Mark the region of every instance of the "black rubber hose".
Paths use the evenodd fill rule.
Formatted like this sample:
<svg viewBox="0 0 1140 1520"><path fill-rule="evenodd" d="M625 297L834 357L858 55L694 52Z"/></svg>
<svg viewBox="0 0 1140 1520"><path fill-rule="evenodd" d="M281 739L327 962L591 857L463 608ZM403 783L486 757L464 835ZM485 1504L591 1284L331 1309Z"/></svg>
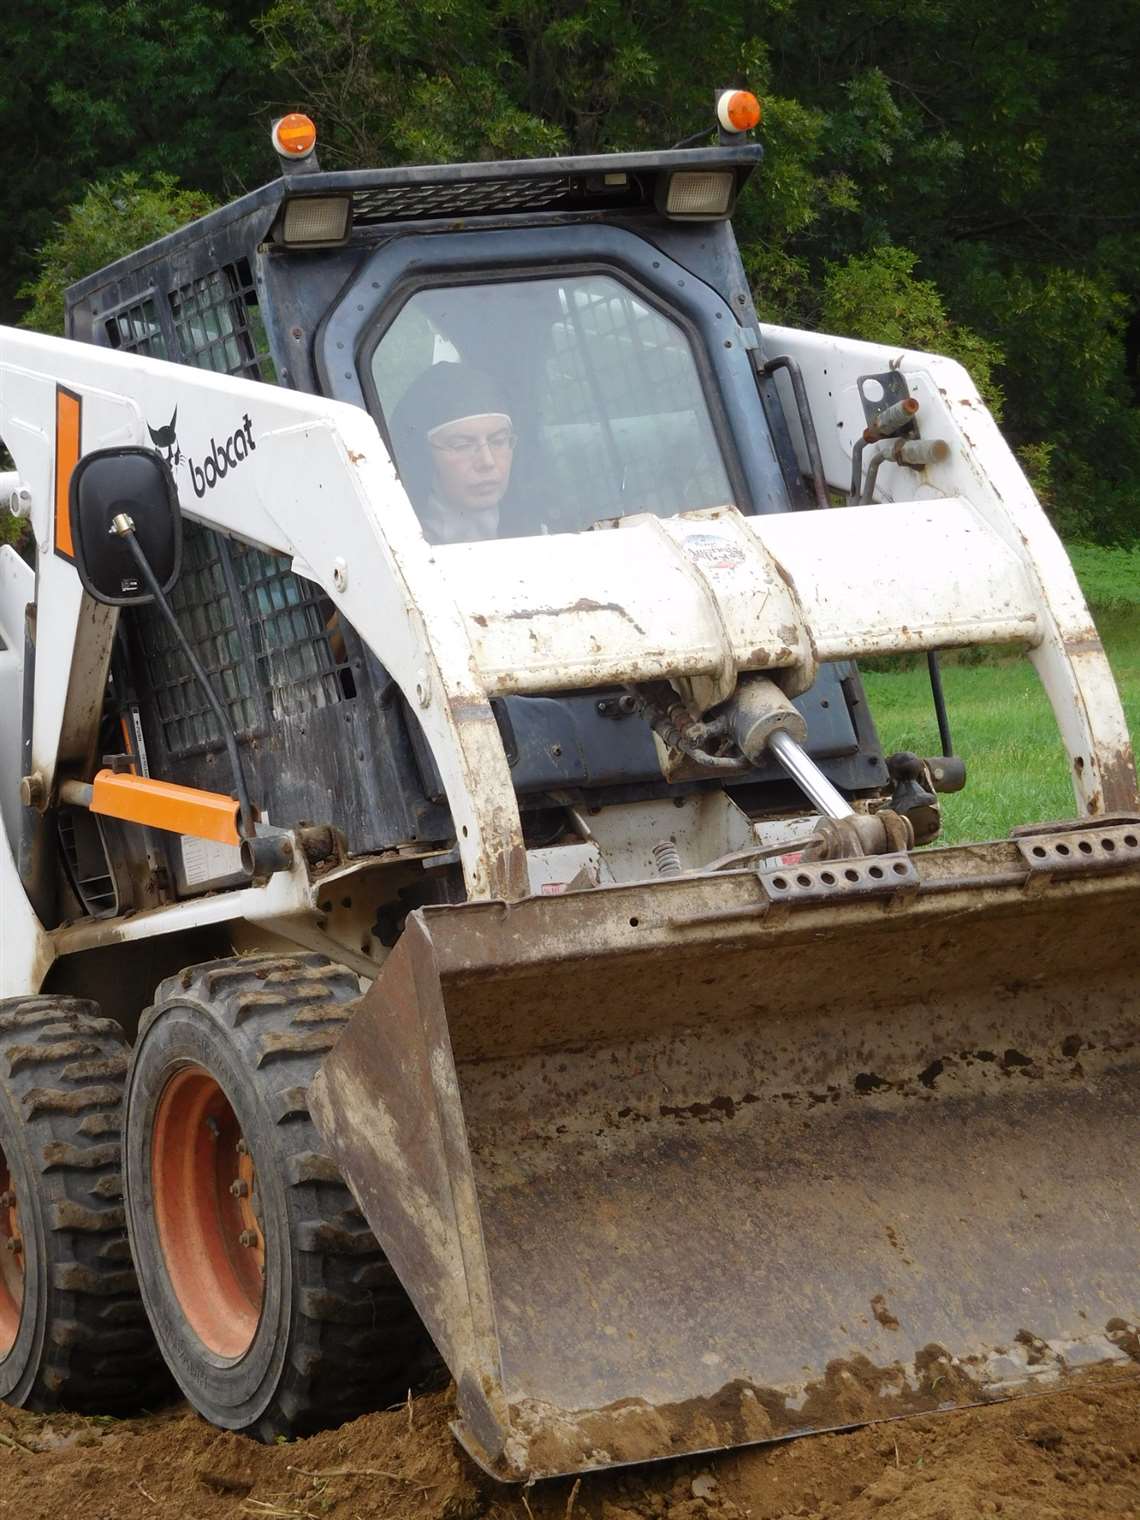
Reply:
<svg viewBox="0 0 1140 1520"><path fill-rule="evenodd" d="M936 650L927 652L927 660L932 696L940 735L941 753L948 757L954 754L948 714L945 701L941 677L940 664Z"/></svg>

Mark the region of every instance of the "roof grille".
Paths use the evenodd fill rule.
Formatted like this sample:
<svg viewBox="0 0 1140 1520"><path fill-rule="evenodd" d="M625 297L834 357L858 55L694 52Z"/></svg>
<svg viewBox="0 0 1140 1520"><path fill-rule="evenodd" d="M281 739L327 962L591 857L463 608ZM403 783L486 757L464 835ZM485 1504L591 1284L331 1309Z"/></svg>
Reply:
<svg viewBox="0 0 1140 1520"><path fill-rule="evenodd" d="M358 190L353 193L354 224L371 225L389 221L400 221L540 209L557 209L575 200L575 183L569 176L551 176L535 179L466 180L443 183L392 186Z"/></svg>

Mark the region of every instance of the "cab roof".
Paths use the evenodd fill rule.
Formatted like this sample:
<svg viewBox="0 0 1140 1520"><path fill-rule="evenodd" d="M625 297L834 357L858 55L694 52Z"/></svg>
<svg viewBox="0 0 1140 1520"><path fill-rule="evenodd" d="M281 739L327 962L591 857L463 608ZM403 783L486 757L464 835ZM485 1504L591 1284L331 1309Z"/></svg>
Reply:
<svg viewBox="0 0 1140 1520"><path fill-rule="evenodd" d="M227 237L240 223L247 247L270 238L287 202L297 197L348 195L352 201L352 228L363 230L391 223L467 223L484 218L562 212L570 214L651 211L655 205L659 179L678 170L733 169L737 195L764 155L760 143L746 142L724 146L631 153L337 171L291 172L74 283L67 291L67 305L73 306L103 287L157 261L170 259L188 244Z"/></svg>

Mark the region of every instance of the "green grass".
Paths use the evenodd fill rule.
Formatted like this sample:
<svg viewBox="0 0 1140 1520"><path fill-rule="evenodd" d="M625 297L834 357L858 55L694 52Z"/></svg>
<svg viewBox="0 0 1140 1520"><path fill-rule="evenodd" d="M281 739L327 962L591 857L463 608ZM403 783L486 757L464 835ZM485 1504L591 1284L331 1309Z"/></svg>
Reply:
<svg viewBox="0 0 1140 1520"><path fill-rule="evenodd" d="M1137 611L1140 607L1140 545L1129 548L1070 543L1067 548L1087 600L1098 613L1110 611Z"/></svg>
<svg viewBox="0 0 1140 1520"><path fill-rule="evenodd" d="M1017 824L1075 816L1076 808L1065 757L1050 707L1029 660L998 652L970 651L943 662L943 682L956 751L967 761L968 779L964 792L942 797L943 829L939 844L1001 837ZM1071 552L1102 637L1121 695L1134 746L1140 738L1140 550L1110 550L1078 546ZM925 755L940 749L924 659L910 668L865 670L863 678L885 753L905 748Z"/></svg>

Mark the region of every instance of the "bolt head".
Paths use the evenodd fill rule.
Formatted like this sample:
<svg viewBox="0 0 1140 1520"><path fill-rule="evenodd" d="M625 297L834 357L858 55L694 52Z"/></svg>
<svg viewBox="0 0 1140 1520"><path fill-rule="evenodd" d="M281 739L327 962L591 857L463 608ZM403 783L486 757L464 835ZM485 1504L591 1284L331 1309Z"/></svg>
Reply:
<svg viewBox="0 0 1140 1520"><path fill-rule="evenodd" d="M233 1197L240 1198L248 1196L250 1191L248 1182L240 1178L234 1180L230 1186L230 1192Z"/></svg>
<svg viewBox="0 0 1140 1520"><path fill-rule="evenodd" d="M7 1238L6 1245L8 1251L14 1254L22 1252L22 1239L17 1236Z"/></svg>
<svg viewBox="0 0 1140 1520"><path fill-rule="evenodd" d="M258 1238L256 1231L246 1229L241 1232L239 1236L239 1243L242 1247L249 1248L256 1247Z"/></svg>

